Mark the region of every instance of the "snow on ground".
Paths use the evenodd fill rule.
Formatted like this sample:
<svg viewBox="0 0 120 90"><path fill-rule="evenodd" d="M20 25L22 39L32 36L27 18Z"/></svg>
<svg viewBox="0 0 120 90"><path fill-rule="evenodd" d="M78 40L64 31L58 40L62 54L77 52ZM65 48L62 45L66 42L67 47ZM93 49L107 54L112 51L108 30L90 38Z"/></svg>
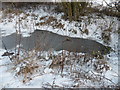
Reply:
<svg viewBox="0 0 120 90"><path fill-rule="evenodd" d="M96 15L90 15L93 16L90 20L91 21L90 23L88 17L82 17L82 22L74 22L76 21L71 22L61 19L61 17L63 14L64 13L58 14L51 11L53 10L47 10L47 8L45 7L39 6L38 9L31 11L30 12L26 10L26 11L19 14L20 15L16 15L13 13L2 16L2 19L0 19L0 29L2 33L2 36L6 36L16 32L19 32L19 25L22 35L25 37L30 36L30 33L34 32L35 29L52 31L53 32L58 34L72 37L76 37L83 38L92 39L105 45L108 45L104 43L102 38L101 35L104 30L108 29L108 28L112 23L112 29L111 36L111 40L110 44L109 44L115 52L112 52L106 56L105 57L107 60L107 64L108 64L110 68L111 69L103 73L104 74L103 76L107 77L107 81L106 79L100 82L96 82L94 83L89 80L88 79L85 83L84 78L77 78L80 79L78 83L76 80L74 82L74 74L71 74L72 77L66 75L69 75L69 72L65 71L68 69L66 68L63 72L63 74L66 76L62 77L60 74L56 74L53 69L49 69L49 67L47 66L51 61L51 60L40 62L40 65L44 66L43 70L42 68L42 74L36 73L35 75L37 76L32 75L33 79L26 83L23 83L22 80L23 77L19 77L19 80L18 78L12 70L9 71L9 69L11 69L12 64L8 57L2 57L1 55L6 51L2 49L0 49L0 73L1 73L0 78L0 88L7 87L30 87L34 88L47 87L53 87L51 86L60 87L73 87L79 85L80 88L81 87L97 87L103 85L103 82L105 86L116 84L117 84L118 80L118 61L117 52L118 36L117 32L118 22L116 18L112 18L107 16L104 16L103 20L102 18L97 18ZM64 27L62 28L55 28L50 25L52 24L40 25L35 26L37 25L34 24L44 22L51 16L57 19L63 26L64 23ZM92 64L90 69L89 67L88 69L87 65L80 66L78 65L80 64L76 65L75 70L80 71L80 68L86 71L90 71L91 68L91 72L88 73L92 76L94 72L97 76L99 74L92 70ZM17 65L16 70L18 73L20 68ZM40 19L41 17L45 17L43 16L47 16L45 19L41 20ZM85 32L83 31L87 29L88 30L88 34ZM20 23L19 21L19 17L21 17ZM0 12L0 16L2 13L3 12ZM80 87L79 83L80 84L82 85ZM72 62L75 64L77 63ZM113 83L111 83L112 80ZM82 73L84 72L79 72Z"/></svg>
<svg viewBox="0 0 120 90"><path fill-rule="evenodd" d="M25 87L30 88L30 87L35 88L42 88L44 86L51 88L54 84L54 82L56 86L61 87L65 86L69 87L73 85L73 83L72 79L71 79L67 77L63 77L59 75L56 75L51 73L52 71L52 69L46 68L42 74L43 75L39 75L39 73L35 75L33 75L34 79L29 82L24 84L21 79L19 79L13 74L15 73L11 73L12 69L11 71L10 69L12 65L12 64L8 57L1 57L1 55L6 51L2 49L0 51L0 74L1 72L0 77L0 89L3 88L14 88L12 87L17 88L27 88Z"/></svg>

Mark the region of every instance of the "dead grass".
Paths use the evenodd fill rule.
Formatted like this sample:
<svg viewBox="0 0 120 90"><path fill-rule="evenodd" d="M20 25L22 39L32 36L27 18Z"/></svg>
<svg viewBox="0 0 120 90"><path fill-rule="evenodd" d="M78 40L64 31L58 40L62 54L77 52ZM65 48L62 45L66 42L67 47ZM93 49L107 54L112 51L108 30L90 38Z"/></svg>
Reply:
<svg viewBox="0 0 120 90"><path fill-rule="evenodd" d="M46 53L49 58L47 60L45 55L44 57L44 53L43 51L39 51L40 49L38 50L33 50L28 52L24 51L21 52L24 53L20 55L18 60L17 56L13 56L12 61L12 66L10 70L15 71L16 76L18 77L23 76L22 82L25 83L26 83L33 79L34 77L34 75L41 74L41 75L44 74L45 67L50 68L53 70L52 74L55 74L60 75L64 77L65 76L72 78L75 82L79 82L85 84L84 82L81 82L81 79L85 81L85 82L90 81L98 83L99 82L104 82L103 79L109 80L107 81L114 83L108 79L105 77L104 77L102 73L106 72L106 71L110 70L110 65L109 67L108 62L106 58L104 57L101 59L95 57L88 54L77 53L73 52L65 51L64 50L61 52L55 55L53 52L53 50L51 50L45 53L46 56ZM42 63L48 61L48 60L52 60L51 65L50 63L47 67L44 63L42 66ZM97 74L93 73L96 72ZM93 69L94 71L94 72L92 71ZM84 70L87 69L89 70ZM66 71L66 75L65 73ZM79 84L78 86L80 86ZM75 87L77 87L76 85Z"/></svg>
<svg viewBox="0 0 120 90"><path fill-rule="evenodd" d="M39 23L36 23L36 27L37 26L49 25L52 26L54 28L58 28L63 29L64 28L64 24L60 23L55 17L51 16L47 17L49 16L44 16L40 18L40 22L41 20L45 20Z"/></svg>

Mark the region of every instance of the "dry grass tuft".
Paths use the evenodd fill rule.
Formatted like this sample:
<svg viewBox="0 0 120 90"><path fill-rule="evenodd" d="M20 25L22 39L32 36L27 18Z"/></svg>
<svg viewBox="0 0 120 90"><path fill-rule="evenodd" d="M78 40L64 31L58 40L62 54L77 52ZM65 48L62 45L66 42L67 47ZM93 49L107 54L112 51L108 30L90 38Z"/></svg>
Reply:
<svg viewBox="0 0 120 90"><path fill-rule="evenodd" d="M43 22L37 23L36 22L36 26L50 25L51 26L54 28L58 28L63 29L64 28L64 24L60 23L55 17L51 16L47 17L49 16L44 16L40 18L40 22L41 21ZM43 19L44 21L42 21Z"/></svg>

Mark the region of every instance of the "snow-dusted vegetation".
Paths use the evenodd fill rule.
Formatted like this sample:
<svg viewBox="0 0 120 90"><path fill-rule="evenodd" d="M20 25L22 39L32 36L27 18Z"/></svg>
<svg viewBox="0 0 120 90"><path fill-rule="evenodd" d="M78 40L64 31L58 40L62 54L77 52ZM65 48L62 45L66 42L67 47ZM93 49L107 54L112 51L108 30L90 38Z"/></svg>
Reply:
<svg viewBox="0 0 120 90"><path fill-rule="evenodd" d="M118 31L119 21L117 15L112 14L108 15L102 11L105 7L95 3L93 5L88 3L88 6L84 9L80 10L85 13L79 13L79 18L70 18L70 15L66 16L64 10L62 12L59 4L47 3L43 3L35 4L37 3L27 4L19 3L9 4L3 4L3 8L0 12L0 36L5 37L14 33L17 33L16 38L16 43L18 38L19 42L14 48L8 49L7 48L3 40L2 39L3 46L0 50L0 88L24 88L22 87L29 88L62 88L60 87L69 88L89 88L112 87L117 87L119 78L118 65L118 43L119 29ZM86 53L80 52L72 52L68 50L63 50L57 51L53 49L55 48L50 48L46 51L37 44L33 49L27 50L23 48L21 43L22 39L20 36L20 34L24 37L30 37L36 30L44 30L49 31L55 33L59 35L77 38L83 38L89 40L93 40L100 43L104 46L109 47L108 50L109 52L104 55L99 52ZM43 43L47 42L43 37ZM91 8L89 13L87 8ZM54 38L50 41L54 43ZM116 12L120 15L120 13L117 10ZM101 12L96 10L101 9ZM69 43L69 38L67 40ZM95 11L91 11L95 9ZM51 44L47 44L46 46Z"/></svg>

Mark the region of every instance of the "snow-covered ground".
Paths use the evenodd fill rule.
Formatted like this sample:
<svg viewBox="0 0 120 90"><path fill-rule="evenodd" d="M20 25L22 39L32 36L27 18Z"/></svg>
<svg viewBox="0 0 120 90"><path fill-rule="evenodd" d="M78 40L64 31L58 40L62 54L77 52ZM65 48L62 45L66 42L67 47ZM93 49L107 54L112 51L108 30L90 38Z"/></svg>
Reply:
<svg viewBox="0 0 120 90"><path fill-rule="evenodd" d="M48 9L44 6L40 6L36 9L32 9L28 10L22 9L20 12L18 9L18 13L16 16L14 12L12 13L7 13L4 11L0 11L1 18L0 21L0 29L3 37L11 34L17 32L19 33L19 27L21 32L24 37L30 36L30 33L34 32L35 29L52 31L53 32L62 35L73 37L85 38L94 40L108 46L112 47L113 51L109 54L108 55L104 55L104 59L102 60L97 59L93 58L92 59L85 62L82 56L83 55L85 54L81 53L77 53L79 54L77 55L82 57L74 61L74 59L70 57L68 57L68 62L72 63L72 66L66 64L64 67L62 75L56 71L56 70L60 69L57 67L53 68L49 68L50 64L54 61L51 58L50 60L46 51L42 53L45 59L39 59L34 57L34 55L30 58L28 62L30 62L35 61L31 64L36 65L36 64L39 66L33 74L29 77L23 78L26 76L20 75L15 75L20 71L21 67L25 67L27 65L24 66L24 61L16 65L18 66L14 66L13 62L8 58L10 57L2 57L1 55L6 51L2 49L0 49L0 88L4 88L12 87L10 88L23 87L30 87L34 88L47 87L103 87L101 86L107 87L113 85L117 85L118 81L118 58L117 54L118 36L117 32L118 28L118 22L117 18L105 16L101 18L94 14L90 15L90 17L86 16L82 17L81 22L71 21L73 22L66 21L60 18L64 14L62 13L58 14L51 10L54 8ZM104 43L104 40L101 35L105 31L109 29L111 29L110 34L110 44ZM53 55L61 55L61 51L57 52L53 51ZM100 67L103 67L102 72L103 73L98 72ZM97 69L95 72L94 66L96 63L97 65ZM67 55L69 53L67 51L63 51L67 54L64 55ZM59 23L59 26L55 26L56 23ZM47 22L52 19L52 22ZM34 54L34 51L29 52ZM72 53L71 56L73 55L74 58L74 56ZM71 70L70 68L72 68L72 72ZM26 80L28 81L24 81L24 79ZM69 61L70 58L71 61Z"/></svg>

